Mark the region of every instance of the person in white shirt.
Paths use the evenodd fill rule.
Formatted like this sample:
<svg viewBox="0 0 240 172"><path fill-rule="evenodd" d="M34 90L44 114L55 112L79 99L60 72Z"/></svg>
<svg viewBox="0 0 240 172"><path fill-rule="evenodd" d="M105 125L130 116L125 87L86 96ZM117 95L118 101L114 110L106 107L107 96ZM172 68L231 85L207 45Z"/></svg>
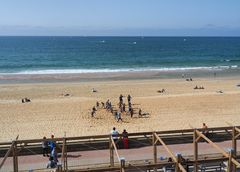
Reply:
<svg viewBox="0 0 240 172"><path fill-rule="evenodd" d="M118 141L118 136L119 134L115 127L114 126L111 132L112 137L116 145L117 139Z"/></svg>

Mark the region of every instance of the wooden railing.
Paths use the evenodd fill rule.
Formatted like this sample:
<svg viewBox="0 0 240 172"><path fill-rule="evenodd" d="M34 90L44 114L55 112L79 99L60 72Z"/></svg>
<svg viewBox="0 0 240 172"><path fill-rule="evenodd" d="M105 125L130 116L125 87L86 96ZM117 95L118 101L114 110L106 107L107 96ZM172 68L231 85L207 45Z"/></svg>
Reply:
<svg viewBox="0 0 240 172"><path fill-rule="evenodd" d="M222 153L224 157L228 160L228 170L234 172L240 165L237 159L236 153L237 151L236 141L240 135L240 126L221 127L209 128L207 129L210 134L210 138L201 133L202 129L201 128L197 129L172 130L168 131L146 132L133 133L129 133L130 148L142 147L147 146L153 146L153 163L149 164L140 164L141 168L148 166L149 167L156 169L165 165L174 164L177 171L186 172L185 168L182 164L186 163L194 165L194 170L197 171L199 164L203 161L198 158L198 150L197 143L203 139ZM105 170L108 168L113 170L120 169L121 172L123 172L127 169L134 168L130 165L126 166L125 161L119 154L118 149L113 139L110 135L96 135L94 136L68 137L49 139L41 139L15 140L11 142L0 143L0 156L3 157L2 161L0 163L0 169L2 168L5 162L8 157L13 157L13 166L14 172L18 172L18 156L22 156L30 154L32 150L37 154L41 154L41 143L44 141L53 141L57 142L57 146L61 151L61 161L63 166L62 171L68 171L68 164L67 153L71 152L87 150L91 149L93 144L96 149L110 149L110 167L106 167ZM189 162L181 162L180 157L174 155L167 145L174 144L184 144L187 143L193 143L194 147L193 154L193 160L189 160ZM164 162L159 163L157 159L157 145L161 144L168 153L173 160L173 162ZM214 143L216 141L225 141L227 140L232 140L232 145L230 153L225 151ZM114 150L118 159L118 163L115 167L114 160ZM31 150L30 153L24 152L24 148ZM87 147L79 146L85 144L92 145ZM218 160L224 160L226 159L220 158L215 159ZM122 137L120 133L119 138ZM214 160L210 158L209 161ZM20 148L22 150L19 153ZM80 169L75 171L81 171Z"/></svg>

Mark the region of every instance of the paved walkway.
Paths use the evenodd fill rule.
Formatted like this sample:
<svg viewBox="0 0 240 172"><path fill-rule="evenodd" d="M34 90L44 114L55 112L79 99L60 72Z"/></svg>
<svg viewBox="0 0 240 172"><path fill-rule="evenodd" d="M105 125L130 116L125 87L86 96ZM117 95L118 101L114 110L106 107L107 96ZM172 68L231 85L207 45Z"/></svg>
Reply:
<svg viewBox="0 0 240 172"><path fill-rule="evenodd" d="M88 151L74 152L68 153L68 163L69 169L74 168L73 166L82 166L95 165L104 163L105 164L109 164L110 160L110 155L109 150L98 150L94 151ZM126 160L126 164L130 161L142 160L153 159L153 146L148 146L140 148L132 149L119 149L119 153L120 157L124 157ZM30 155L28 156L21 156L18 158L19 166L19 170L42 169L46 168L46 165L48 161L48 158L41 155ZM176 145L170 145L168 146L174 154L180 153L184 156L193 155L193 144L180 144ZM220 153L210 145L206 143L199 143L198 145L199 151L199 155L203 154L207 154ZM3 167L0 171L3 172L13 171L12 158L8 158ZM158 156L157 154L158 160L161 157L169 157L169 156L162 146L158 146L157 149ZM227 151L227 148L231 148L231 141L227 141L223 142L215 143L222 148ZM117 162L117 158L115 154L115 162ZM0 158L0 162L3 160ZM240 147L239 144L238 151Z"/></svg>

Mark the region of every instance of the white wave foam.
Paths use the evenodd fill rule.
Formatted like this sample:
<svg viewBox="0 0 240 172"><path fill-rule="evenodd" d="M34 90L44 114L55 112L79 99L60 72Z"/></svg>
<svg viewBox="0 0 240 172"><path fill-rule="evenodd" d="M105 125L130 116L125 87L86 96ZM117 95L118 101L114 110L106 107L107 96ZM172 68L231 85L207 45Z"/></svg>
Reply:
<svg viewBox="0 0 240 172"><path fill-rule="evenodd" d="M2 75L11 75L22 74L26 75L30 74L34 75L51 74L72 74L91 73L107 73L126 72L135 72L154 71L176 71L195 70L221 70L234 68L238 68L237 64L232 66L224 66L206 67L185 67L167 68L135 68L117 69L61 69L43 70L28 70L12 73L0 73Z"/></svg>

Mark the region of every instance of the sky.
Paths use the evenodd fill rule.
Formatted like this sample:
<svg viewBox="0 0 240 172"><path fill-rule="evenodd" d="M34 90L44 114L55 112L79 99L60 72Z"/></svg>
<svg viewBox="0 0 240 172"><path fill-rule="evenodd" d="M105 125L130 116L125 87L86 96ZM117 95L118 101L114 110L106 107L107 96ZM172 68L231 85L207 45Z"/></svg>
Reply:
<svg viewBox="0 0 240 172"><path fill-rule="evenodd" d="M25 36L240 36L240 0L0 0L0 35Z"/></svg>

